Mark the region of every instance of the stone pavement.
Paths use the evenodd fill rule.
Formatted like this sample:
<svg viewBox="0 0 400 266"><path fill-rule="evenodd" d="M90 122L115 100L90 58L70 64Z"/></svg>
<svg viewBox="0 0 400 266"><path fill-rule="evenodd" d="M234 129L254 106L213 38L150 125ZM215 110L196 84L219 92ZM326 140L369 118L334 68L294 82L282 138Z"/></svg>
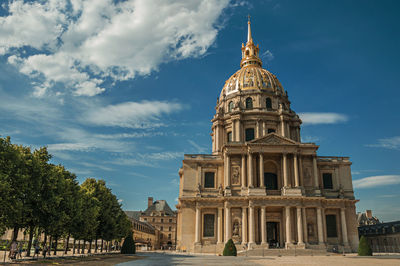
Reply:
<svg viewBox="0 0 400 266"><path fill-rule="evenodd" d="M136 255L144 257L142 259L116 264L119 266L170 266L174 265L223 266L235 266L244 265L248 266L273 265L283 265L287 266L292 265L315 265L352 266L393 265L400 266L400 255L365 257L359 257L354 254L344 256L340 255L320 256L284 256L280 257L276 256L260 257L226 257L211 255L187 255L172 253L147 252L143 253L140 252Z"/></svg>

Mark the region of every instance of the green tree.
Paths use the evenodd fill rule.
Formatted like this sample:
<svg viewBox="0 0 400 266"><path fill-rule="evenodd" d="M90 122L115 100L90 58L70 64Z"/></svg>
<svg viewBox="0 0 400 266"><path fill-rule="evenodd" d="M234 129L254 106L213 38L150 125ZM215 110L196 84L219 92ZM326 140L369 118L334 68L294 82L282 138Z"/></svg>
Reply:
<svg viewBox="0 0 400 266"><path fill-rule="evenodd" d="M237 256L237 251L235 246L232 240L233 239L229 239L225 245L223 252L223 256Z"/></svg>
<svg viewBox="0 0 400 266"><path fill-rule="evenodd" d="M372 250L367 240L364 236L361 236L359 243L358 251L358 255L361 256L372 256Z"/></svg>
<svg viewBox="0 0 400 266"><path fill-rule="evenodd" d="M136 250L135 248L135 244L133 239L132 232L131 232L125 237L121 250L121 254L135 254Z"/></svg>

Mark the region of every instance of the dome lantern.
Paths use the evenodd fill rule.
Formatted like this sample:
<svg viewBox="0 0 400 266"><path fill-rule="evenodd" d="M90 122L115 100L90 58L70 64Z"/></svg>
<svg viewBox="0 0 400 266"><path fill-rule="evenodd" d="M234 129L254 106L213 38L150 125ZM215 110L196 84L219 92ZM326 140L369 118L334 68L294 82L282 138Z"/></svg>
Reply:
<svg viewBox="0 0 400 266"><path fill-rule="evenodd" d="M251 33L251 26L250 17L249 15L248 24L248 31L247 42L245 46L242 42L242 49L241 47L242 53L242 59L239 67L243 67L249 65L255 65L261 67L262 67L262 62L260 58L259 57L259 48L258 44L257 46L254 45Z"/></svg>

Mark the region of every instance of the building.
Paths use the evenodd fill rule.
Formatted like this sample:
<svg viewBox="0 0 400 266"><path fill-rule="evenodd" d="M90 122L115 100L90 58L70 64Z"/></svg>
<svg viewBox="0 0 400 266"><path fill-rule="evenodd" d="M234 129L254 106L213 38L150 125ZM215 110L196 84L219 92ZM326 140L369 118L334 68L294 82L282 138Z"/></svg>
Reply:
<svg viewBox="0 0 400 266"><path fill-rule="evenodd" d="M135 244L137 250L152 250L159 249L160 246L159 241L159 236L160 232L150 224L144 221L140 221L141 211L125 211L125 212L132 224L133 237Z"/></svg>
<svg viewBox="0 0 400 266"><path fill-rule="evenodd" d="M262 248L332 249L340 245L348 252L357 250L358 238L354 196L350 169L351 163L348 157L335 157L317 156L318 146L314 143L302 143L300 135L300 126L302 122L299 117L291 108L287 93L275 75L262 68L262 62L259 56L259 46L253 43L250 25L248 21L248 35L246 45L242 44L242 59L240 63L240 69L225 82L216 105L216 113L212 120L212 154L184 155L183 165L179 172L180 178L179 201L177 206L178 214L177 248L181 250L209 253L222 252L225 242L232 238L239 250Z"/></svg>
<svg viewBox="0 0 400 266"><path fill-rule="evenodd" d="M367 238L373 252L382 252L387 253L396 252L400 252L400 221L393 221L395 222L381 223L367 225L363 225L358 227L359 237L363 236Z"/></svg>
<svg viewBox="0 0 400 266"><path fill-rule="evenodd" d="M380 222L378 218L373 216L372 217L372 212L371 210L367 210L363 213L357 213L357 220L358 226L372 225L379 224Z"/></svg>
<svg viewBox="0 0 400 266"><path fill-rule="evenodd" d="M158 200L153 202L153 198L149 196L148 201L148 207L145 211L140 213L140 221L146 222L150 224L159 231L159 237L158 241L161 249L175 249L176 245L176 212L173 211L165 200Z"/></svg>

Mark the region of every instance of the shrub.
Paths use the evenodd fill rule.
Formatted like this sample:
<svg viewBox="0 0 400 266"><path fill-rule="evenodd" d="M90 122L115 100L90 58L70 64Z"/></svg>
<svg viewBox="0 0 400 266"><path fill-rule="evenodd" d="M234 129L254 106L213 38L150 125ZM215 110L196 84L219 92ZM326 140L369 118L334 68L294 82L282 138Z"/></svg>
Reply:
<svg viewBox="0 0 400 266"><path fill-rule="evenodd" d="M232 240L233 239L229 239L227 243L225 245L223 252L223 256L237 256L237 251L235 246Z"/></svg>
<svg viewBox="0 0 400 266"><path fill-rule="evenodd" d="M372 256L372 250L367 240L364 236L361 236L361 238L359 242L358 253L359 256Z"/></svg>
<svg viewBox="0 0 400 266"><path fill-rule="evenodd" d="M121 250L121 254L135 254L135 244L132 235L132 233L130 233L124 240Z"/></svg>

